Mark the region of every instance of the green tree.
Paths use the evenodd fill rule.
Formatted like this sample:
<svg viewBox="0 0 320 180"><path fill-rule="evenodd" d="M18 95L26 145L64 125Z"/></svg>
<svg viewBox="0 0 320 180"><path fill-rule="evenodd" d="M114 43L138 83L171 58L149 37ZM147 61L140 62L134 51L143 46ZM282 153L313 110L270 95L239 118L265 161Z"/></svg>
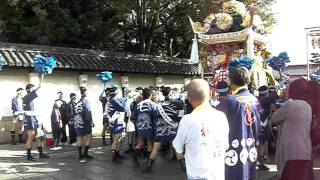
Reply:
<svg viewBox="0 0 320 180"><path fill-rule="evenodd" d="M1 32L0 40L21 43L65 46L76 47L100 49L117 49L121 46L123 39L123 34L121 22L125 16L121 14L121 7L117 6L117 3L112 3L106 0L2 0L0 6L0 12Z"/></svg>
<svg viewBox="0 0 320 180"><path fill-rule="evenodd" d="M189 16L196 21L202 21L208 14L220 12L224 0L117 0L0 0L0 41L6 41L10 42L73 47L122 51L127 52L148 54L166 56L174 56L188 58L190 54L192 39L194 36L188 17ZM267 26L273 25L274 21L271 7L274 0L242 0L248 5L252 4L256 6L263 19Z"/></svg>

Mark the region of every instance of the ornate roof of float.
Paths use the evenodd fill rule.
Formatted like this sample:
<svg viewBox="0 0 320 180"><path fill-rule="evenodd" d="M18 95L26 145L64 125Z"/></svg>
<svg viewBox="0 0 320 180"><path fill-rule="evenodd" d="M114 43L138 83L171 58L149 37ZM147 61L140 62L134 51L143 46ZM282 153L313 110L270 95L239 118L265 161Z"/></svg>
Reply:
<svg viewBox="0 0 320 180"><path fill-rule="evenodd" d="M201 42L203 43L210 44L215 44L233 42L241 42L245 41L248 37L250 32L256 44L264 44L268 42L268 40L266 36L259 34L253 31L249 28L247 28L237 32L224 33L218 34L198 34L198 38L199 37Z"/></svg>
<svg viewBox="0 0 320 180"><path fill-rule="evenodd" d="M190 17L190 20L194 33L197 34L201 42L207 44L213 44L233 42L244 42L250 34L254 40L258 44L266 44L268 41L265 28L261 19L258 15L255 14L255 9L251 7L248 11L243 3L235 0L231 0L223 4L223 13L212 14L208 15L203 22L193 22Z"/></svg>

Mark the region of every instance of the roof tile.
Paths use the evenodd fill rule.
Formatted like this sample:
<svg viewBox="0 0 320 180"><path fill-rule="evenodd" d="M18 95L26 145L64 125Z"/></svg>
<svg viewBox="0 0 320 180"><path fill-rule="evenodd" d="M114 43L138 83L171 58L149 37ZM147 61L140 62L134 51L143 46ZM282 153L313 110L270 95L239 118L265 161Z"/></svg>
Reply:
<svg viewBox="0 0 320 180"><path fill-rule="evenodd" d="M199 64L189 64L186 59L172 58L162 58L148 55L124 53L105 51L70 48L55 47L31 45L22 44L2 43L0 41L0 52L5 60L4 65L14 67L16 66L33 67L33 59L37 53L44 55L56 57L57 63L57 68L63 69L86 70L93 70L97 71L104 70L126 73L139 73L162 74L191 75L198 75L202 72L199 71Z"/></svg>

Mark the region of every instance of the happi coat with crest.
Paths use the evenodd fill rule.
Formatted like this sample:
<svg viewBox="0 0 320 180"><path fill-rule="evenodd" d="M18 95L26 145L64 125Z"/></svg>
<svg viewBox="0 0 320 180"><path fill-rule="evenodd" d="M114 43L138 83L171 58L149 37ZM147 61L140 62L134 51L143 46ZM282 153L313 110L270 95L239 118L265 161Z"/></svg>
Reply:
<svg viewBox="0 0 320 180"><path fill-rule="evenodd" d="M225 167L226 180L241 180L256 179L256 169L255 171L257 156L257 151L256 147L257 141L258 131L260 127L260 115L262 111L261 107L257 98L249 92L246 86L242 86L244 87L240 87L233 92L233 95L226 98L218 105L217 109L219 109L225 113L227 117L229 124L229 146L225 160Z"/></svg>

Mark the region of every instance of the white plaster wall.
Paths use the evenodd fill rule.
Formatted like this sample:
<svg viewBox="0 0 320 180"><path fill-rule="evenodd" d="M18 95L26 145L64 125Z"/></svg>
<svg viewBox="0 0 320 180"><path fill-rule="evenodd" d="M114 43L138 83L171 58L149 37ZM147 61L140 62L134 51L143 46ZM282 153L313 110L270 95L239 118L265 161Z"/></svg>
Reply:
<svg viewBox="0 0 320 180"><path fill-rule="evenodd" d="M186 79L182 76L177 76L163 75L165 76L161 76L163 77L163 81L165 85L172 87L175 87L180 88L184 87L184 83L185 83L184 79Z"/></svg>
<svg viewBox="0 0 320 180"><path fill-rule="evenodd" d="M134 74L134 76L131 74L125 74L128 75L129 79L129 88L146 87L151 86L155 86L155 78L156 76L152 74Z"/></svg>
<svg viewBox="0 0 320 180"><path fill-rule="evenodd" d="M76 93L78 98L80 98L79 85L78 77L80 73L75 71L56 71L52 74L44 77L42 88L38 92L38 97L35 102L35 107L40 120L44 125L46 129L51 130L50 117L52 108L54 101L57 97L57 92L61 90L64 94L64 100L68 102L70 93ZM11 100L16 94L16 89L20 87L24 88L29 82L29 71L21 69L5 69L0 72L0 122L5 117L12 116L11 107ZM96 72L82 72L82 74L88 75L88 98L90 102L95 126L93 130L94 134L99 134L102 129L102 108L99 97L103 89L103 84L96 79ZM148 74L121 74L129 77L129 88L143 87L155 85L155 79L156 75ZM183 86L185 77L181 76L159 75L163 77L163 81L165 85L174 85ZM115 73L111 82L107 83L107 86L114 84L121 86L120 74ZM3 127L2 131L6 131ZM1 136L1 130L0 135Z"/></svg>
<svg viewBox="0 0 320 180"><path fill-rule="evenodd" d="M5 116L11 115L11 102L12 98L16 95L16 89L20 87L25 87L28 81L28 71L26 70L17 70L13 72L5 69L0 72L0 117Z"/></svg>

